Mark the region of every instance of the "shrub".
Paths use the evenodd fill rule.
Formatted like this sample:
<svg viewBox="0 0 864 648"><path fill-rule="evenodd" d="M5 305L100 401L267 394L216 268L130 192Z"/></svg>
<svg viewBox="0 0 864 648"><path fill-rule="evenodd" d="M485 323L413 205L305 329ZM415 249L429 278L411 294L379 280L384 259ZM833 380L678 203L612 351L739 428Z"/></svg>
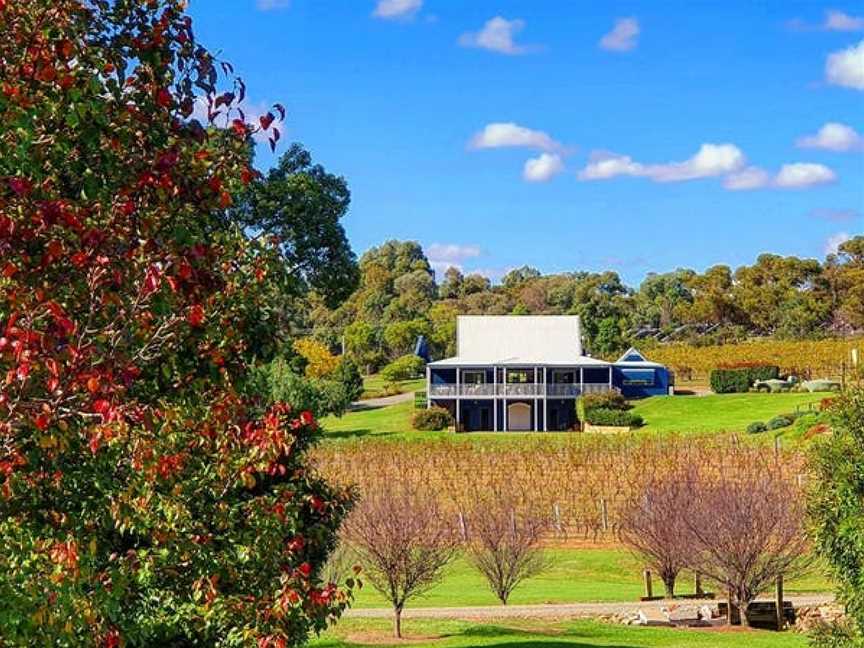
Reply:
<svg viewBox="0 0 864 648"><path fill-rule="evenodd" d="M782 416L777 416L768 421L767 426L768 430L774 430L790 426L793 422L788 417Z"/></svg>
<svg viewBox="0 0 864 648"><path fill-rule="evenodd" d="M719 394L728 393L746 393L750 387L749 371L746 369L714 369L710 375L710 384L712 391Z"/></svg>
<svg viewBox="0 0 864 648"><path fill-rule="evenodd" d="M590 425L639 427L644 424L643 418L639 415L633 414L627 411L603 408L596 408L585 411L586 420Z"/></svg>
<svg viewBox="0 0 864 648"><path fill-rule="evenodd" d="M582 405L585 411L594 409L625 410L633 408L626 400L622 394L616 391L608 391L606 392L587 394L582 397Z"/></svg>
<svg viewBox="0 0 864 648"><path fill-rule="evenodd" d="M452 418L450 414L446 409L438 407L431 407L433 408L419 410L415 411L412 417L412 425L414 429L425 431L440 431L452 424Z"/></svg>
<svg viewBox="0 0 864 648"><path fill-rule="evenodd" d="M418 377L422 372L424 368L424 363L423 359L415 355L405 355L395 360L383 368L380 373L385 380L393 382L412 379Z"/></svg>
<svg viewBox="0 0 864 648"><path fill-rule="evenodd" d="M750 424L746 429L747 433L752 434L756 434L765 432L768 428L766 424L760 421L757 421Z"/></svg>
<svg viewBox="0 0 864 648"><path fill-rule="evenodd" d="M734 365L723 365L711 371L710 378L711 388L716 393L745 393L757 381L779 379L779 367L775 365L769 365L738 363Z"/></svg>

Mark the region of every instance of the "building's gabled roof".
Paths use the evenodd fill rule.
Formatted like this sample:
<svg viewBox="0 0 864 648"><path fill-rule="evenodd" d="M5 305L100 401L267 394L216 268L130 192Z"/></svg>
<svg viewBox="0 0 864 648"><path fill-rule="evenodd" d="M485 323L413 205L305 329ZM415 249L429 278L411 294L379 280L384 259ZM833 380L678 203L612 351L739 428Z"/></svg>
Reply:
<svg viewBox="0 0 864 648"><path fill-rule="evenodd" d="M457 320L457 356L431 363L432 366L604 366L608 367L610 363L583 355L581 340L581 324L578 316L460 316Z"/></svg>
<svg viewBox="0 0 864 648"><path fill-rule="evenodd" d="M634 347L631 347L614 363L619 366L640 367L664 367L659 363L648 361L642 353Z"/></svg>

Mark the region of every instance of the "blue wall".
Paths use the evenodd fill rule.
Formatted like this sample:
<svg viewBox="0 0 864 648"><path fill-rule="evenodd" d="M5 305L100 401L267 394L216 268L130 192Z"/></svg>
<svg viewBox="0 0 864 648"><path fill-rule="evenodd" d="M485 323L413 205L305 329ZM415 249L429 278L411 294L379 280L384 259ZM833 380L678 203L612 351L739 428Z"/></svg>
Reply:
<svg viewBox="0 0 864 648"><path fill-rule="evenodd" d="M671 382L670 373L666 367L655 368L642 366L638 364L629 365L623 364L615 364L613 370L613 385L618 387L626 398L640 398L661 395L668 395ZM653 385L625 385L625 370L647 376L653 374Z"/></svg>

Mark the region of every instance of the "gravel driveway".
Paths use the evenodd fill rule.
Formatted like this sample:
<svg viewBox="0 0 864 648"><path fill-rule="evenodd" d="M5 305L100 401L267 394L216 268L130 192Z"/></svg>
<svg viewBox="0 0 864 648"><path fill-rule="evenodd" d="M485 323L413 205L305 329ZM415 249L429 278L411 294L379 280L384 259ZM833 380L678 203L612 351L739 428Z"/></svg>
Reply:
<svg viewBox="0 0 864 648"><path fill-rule="evenodd" d="M509 618L542 619L554 618L559 619L634 614L640 610L659 610L672 604L694 606L716 604L716 600L681 599L673 602L665 601L622 603L586 603L461 607L428 607L406 608L403 613L403 618L452 619L494 619ZM795 607L824 605L834 601L832 594L811 594L813 595L790 596L785 599L792 602ZM345 614L348 618L391 618L392 610L388 608L371 608L369 609L351 609Z"/></svg>

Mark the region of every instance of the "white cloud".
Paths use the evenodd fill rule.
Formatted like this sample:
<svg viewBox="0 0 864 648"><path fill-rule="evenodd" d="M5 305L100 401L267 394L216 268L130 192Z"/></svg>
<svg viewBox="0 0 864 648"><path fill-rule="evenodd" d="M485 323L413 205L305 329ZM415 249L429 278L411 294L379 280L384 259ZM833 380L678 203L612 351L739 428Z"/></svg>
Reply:
<svg viewBox="0 0 864 648"><path fill-rule="evenodd" d="M607 179L622 175L645 177L657 182L675 182L723 175L738 171L745 164L745 156L739 148L732 144L717 144L707 143L702 145L695 155L684 161L659 164L645 164L635 161L629 156L604 153L594 153L590 162L577 176L583 180Z"/></svg>
<svg viewBox="0 0 864 648"><path fill-rule="evenodd" d="M377 4L373 12L373 16L384 19L404 19L413 17L422 7L423 0L378 0Z"/></svg>
<svg viewBox="0 0 864 648"><path fill-rule="evenodd" d="M851 239L851 236L845 232L840 232L829 237L826 242L824 249L825 255L833 254L837 254L839 250L839 246Z"/></svg>
<svg viewBox="0 0 864 648"><path fill-rule="evenodd" d="M811 163L791 163L782 165L779 171L773 176L762 168L752 166L726 176L723 185L727 190L738 191L767 188L798 189L816 186L832 182L837 178L833 170L821 164Z"/></svg>
<svg viewBox="0 0 864 648"><path fill-rule="evenodd" d="M461 35L458 42L461 46L479 48L510 55L521 54L529 51L526 46L515 43L514 38L525 26L524 20L518 19L508 20L500 16L496 16L487 21L479 32L467 32Z"/></svg>
<svg viewBox="0 0 864 648"><path fill-rule="evenodd" d="M616 19L615 25L612 30L601 38L599 45L602 49L613 51L630 51L636 47L638 36L640 32L640 27L637 19L632 17Z"/></svg>
<svg viewBox="0 0 864 648"><path fill-rule="evenodd" d="M561 145L545 132L524 127L512 122L489 123L480 131L473 136L468 145L470 149L486 149L512 147L532 148L549 151L562 149Z"/></svg>
<svg viewBox="0 0 864 648"><path fill-rule="evenodd" d="M543 153L538 157L528 159L525 163L523 169L523 179L529 182L546 182L556 175L562 172L564 168L563 162L560 156L556 154Z"/></svg>
<svg viewBox="0 0 864 648"><path fill-rule="evenodd" d="M835 122L828 122L814 135L800 137L796 141L796 145L801 148L814 148L842 152L859 150L864 148L864 137L847 125Z"/></svg>
<svg viewBox="0 0 864 648"><path fill-rule="evenodd" d="M827 57L825 68L826 80L830 84L857 89L864 90L864 39L861 42L846 49L831 54Z"/></svg>
<svg viewBox="0 0 864 648"><path fill-rule="evenodd" d="M833 10L826 11L826 17L824 25L824 29L834 31L857 31L864 30L864 17L852 16L841 11Z"/></svg>
<svg viewBox="0 0 864 648"><path fill-rule="evenodd" d="M427 247L426 252L427 258L433 263L447 263L449 264L458 263L468 259L480 256L481 250L479 246L475 245L465 245L449 243L450 244L433 243Z"/></svg>
<svg viewBox="0 0 864 648"><path fill-rule="evenodd" d="M771 182L771 178L769 173L762 168L751 166L726 176L723 184L724 188L734 191L758 189L768 186Z"/></svg>
<svg viewBox="0 0 864 648"><path fill-rule="evenodd" d="M266 11L287 8L290 4L290 0L257 0L257 6L259 10Z"/></svg>
<svg viewBox="0 0 864 648"><path fill-rule="evenodd" d="M782 188L802 188L829 183L836 180L836 175L833 170L824 165L815 163L791 163L783 165L773 181L773 185Z"/></svg>

